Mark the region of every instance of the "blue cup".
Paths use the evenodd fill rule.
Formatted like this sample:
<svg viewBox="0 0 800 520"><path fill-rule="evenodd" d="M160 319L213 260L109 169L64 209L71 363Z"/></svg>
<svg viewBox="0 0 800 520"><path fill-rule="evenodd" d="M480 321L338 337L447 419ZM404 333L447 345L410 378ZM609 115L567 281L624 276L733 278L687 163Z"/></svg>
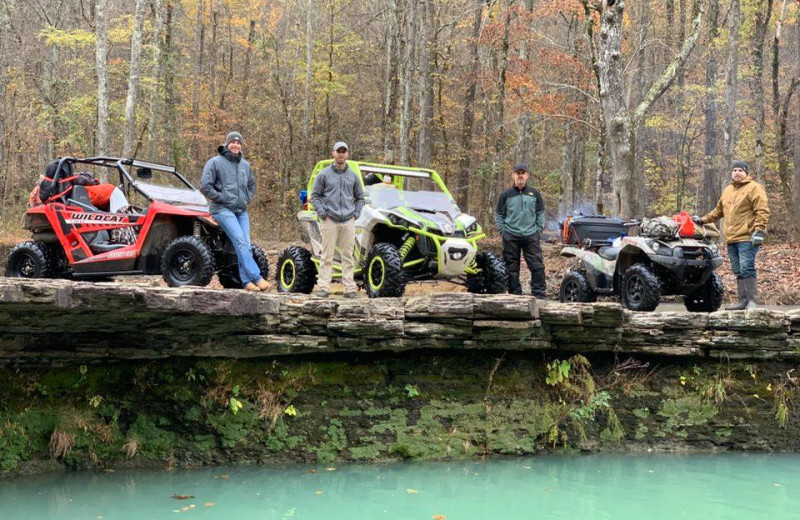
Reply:
<svg viewBox="0 0 800 520"><path fill-rule="evenodd" d="M299 198L301 202L301 204L305 204L306 203L308 199L308 195L307 190L303 190L299 191Z"/></svg>

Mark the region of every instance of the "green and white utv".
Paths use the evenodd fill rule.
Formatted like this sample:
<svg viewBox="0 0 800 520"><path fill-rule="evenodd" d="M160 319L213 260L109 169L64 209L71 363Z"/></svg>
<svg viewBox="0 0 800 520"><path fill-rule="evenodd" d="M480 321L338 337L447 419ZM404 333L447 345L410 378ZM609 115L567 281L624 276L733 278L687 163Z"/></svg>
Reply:
<svg viewBox="0 0 800 520"><path fill-rule="evenodd" d="M366 203L356 224L355 263L355 278L365 289L369 297L402 297L408 281L441 279L464 285L472 293L496 294L507 292L507 274L503 261L490 251L478 251L477 241L486 236L475 218L461 212L440 176L434 170L348 161L349 167L355 171L365 186ZM309 238L311 250L298 246L290 246L281 253L276 270L277 287L280 292L310 293L315 287L322 249L321 223L312 205L301 191L300 196L304 208L296 214ZM325 160L316 164L309 179L306 193L310 193L318 173L333 161ZM341 279L341 262L338 250L334 259L333 280Z"/></svg>

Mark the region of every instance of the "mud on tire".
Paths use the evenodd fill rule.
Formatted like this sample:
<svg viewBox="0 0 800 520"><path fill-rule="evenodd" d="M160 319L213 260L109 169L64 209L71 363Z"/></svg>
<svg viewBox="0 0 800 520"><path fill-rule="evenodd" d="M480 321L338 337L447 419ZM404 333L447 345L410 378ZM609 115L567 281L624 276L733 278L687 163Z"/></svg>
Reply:
<svg viewBox="0 0 800 520"><path fill-rule="evenodd" d="M47 245L39 242L29 241L18 244L10 251L6 266L5 276L17 278L44 278L51 277L53 273L53 265L52 256Z"/></svg>
<svg viewBox="0 0 800 520"><path fill-rule="evenodd" d="M647 265L640 263L636 263L626 270L622 278L620 289L620 297L622 305L628 309L636 311L653 311L658 305L660 301L661 291L661 285L658 278Z"/></svg>
<svg viewBox="0 0 800 520"><path fill-rule="evenodd" d="M312 256L311 252L304 248L299 246L290 246L283 251L280 255L276 269L275 277L278 291L285 293L291 292L308 294L312 292L317 280L317 271L316 266L312 260Z"/></svg>
<svg viewBox="0 0 800 520"><path fill-rule="evenodd" d="M593 291L584 273L576 270L570 270L565 275L560 286L559 295L560 302L569 302L589 303L597 301L597 293Z"/></svg>
<svg viewBox="0 0 800 520"><path fill-rule="evenodd" d="M191 285L196 286L205 286L209 284L214 274L214 262L212 253L206 244L193 236L181 236L171 241L164 251L161 263L162 276L169 286L176 287Z"/></svg>
<svg viewBox="0 0 800 520"><path fill-rule="evenodd" d="M236 288L241 289L243 285L240 278L238 268L238 261L232 268L219 271L218 276L220 284L225 288ZM268 279L270 270L269 262L267 257L263 250L256 244L251 244L251 253L259 269L261 277L266 280Z"/></svg>
<svg viewBox="0 0 800 520"><path fill-rule="evenodd" d="M401 297L405 290L406 282L401 259L398 249L394 245L387 243L378 243L372 247L367 257L367 261L364 270L364 284L368 297L372 298L383 297Z"/></svg>
<svg viewBox="0 0 800 520"><path fill-rule="evenodd" d="M684 302L686 309L690 312L714 312L718 310L722 304L724 299L724 290L721 278L717 273L713 273L708 279L698 290L691 294L684 297Z"/></svg>
<svg viewBox="0 0 800 520"><path fill-rule="evenodd" d="M498 257L490 251L481 251L476 254L475 260L477 268L481 269L480 273L467 275L466 281L466 285L468 292L478 294L501 294L507 292L508 277L505 265L502 259Z"/></svg>

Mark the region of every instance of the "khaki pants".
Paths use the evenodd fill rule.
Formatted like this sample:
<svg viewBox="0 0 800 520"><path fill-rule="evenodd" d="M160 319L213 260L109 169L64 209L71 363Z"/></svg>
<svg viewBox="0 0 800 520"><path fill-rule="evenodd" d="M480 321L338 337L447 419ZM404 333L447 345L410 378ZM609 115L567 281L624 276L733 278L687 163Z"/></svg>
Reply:
<svg viewBox="0 0 800 520"><path fill-rule="evenodd" d="M338 248L342 267L342 281L345 292L355 292L357 288L354 279L354 266L355 222L351 219L341 224L330 219L326 219L321 223L322 239L322 258L318 280L318 286L320 290L330 291L334 254Z"/></svg>

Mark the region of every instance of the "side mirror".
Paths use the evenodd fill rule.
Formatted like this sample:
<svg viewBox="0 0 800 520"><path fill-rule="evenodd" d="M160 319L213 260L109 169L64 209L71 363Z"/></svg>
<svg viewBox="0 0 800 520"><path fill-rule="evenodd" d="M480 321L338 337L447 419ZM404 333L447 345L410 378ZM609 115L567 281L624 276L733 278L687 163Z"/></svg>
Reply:
<svg viewBox="0 0 800 520"><path fill-rule="evenodd" d="M149 168L143 167L137 169L136 174L137 178L141 180L147 180L152 179L152 170Z"/></svg>

